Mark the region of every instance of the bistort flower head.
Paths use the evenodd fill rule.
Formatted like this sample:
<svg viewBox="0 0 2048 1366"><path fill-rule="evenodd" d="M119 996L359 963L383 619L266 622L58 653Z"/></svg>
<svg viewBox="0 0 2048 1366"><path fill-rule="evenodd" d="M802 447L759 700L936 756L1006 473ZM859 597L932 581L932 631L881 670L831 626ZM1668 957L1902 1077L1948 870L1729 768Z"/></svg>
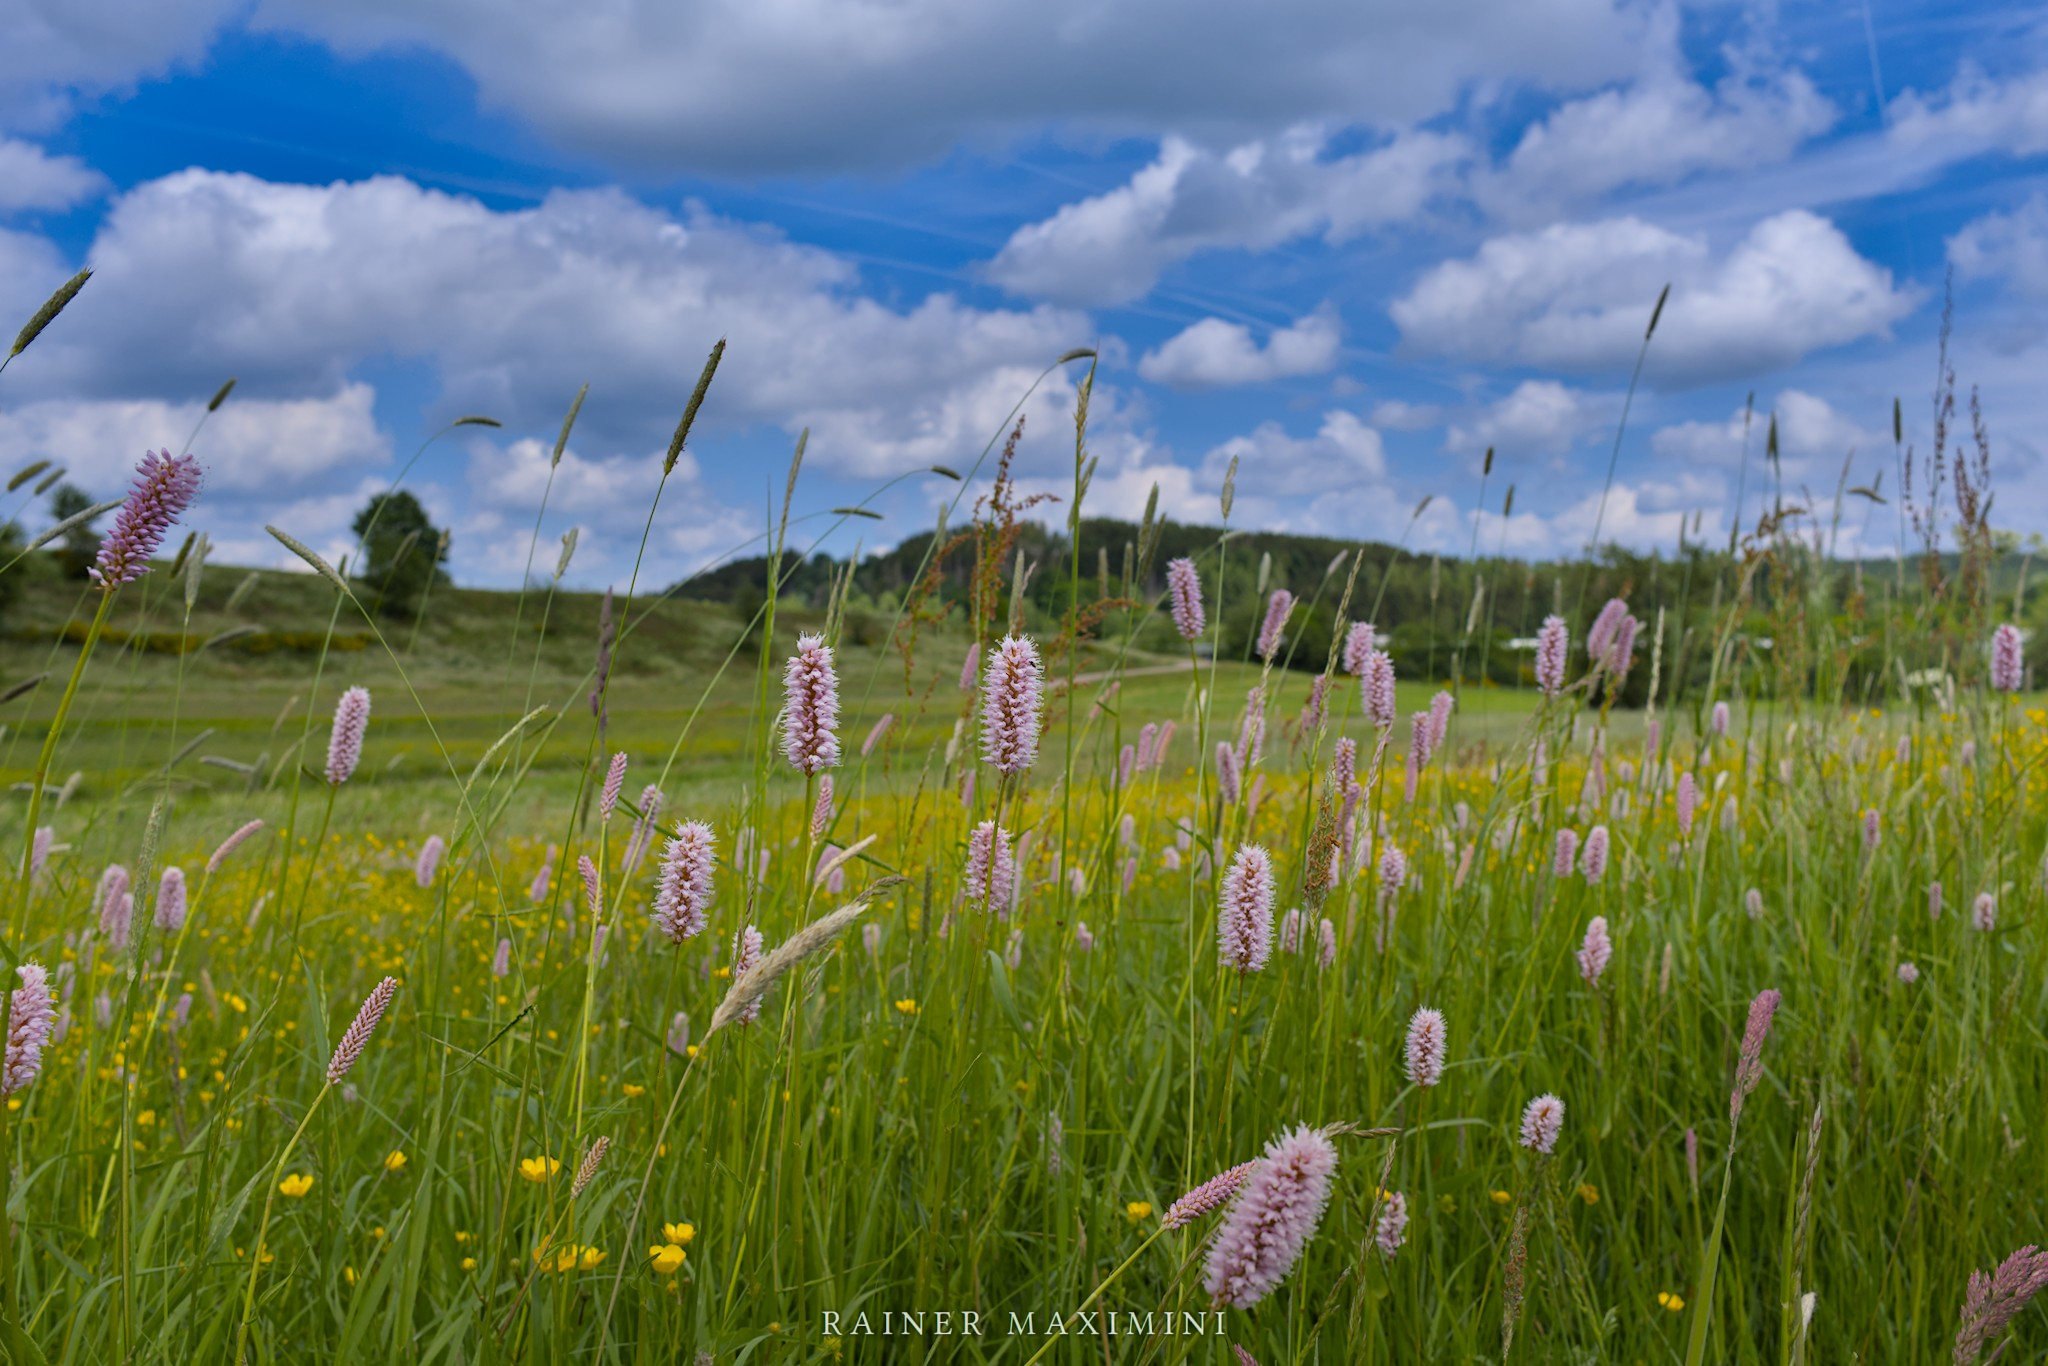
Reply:
<svg viewBox="0 0 2048 1366"><path fill-rule="evenodd" d="M1282 642L1284 629L1295 605L1294 595L1284 589L1277 589L1270 596L1257 643L1257 652L1260 659L1269 663L1273 660Z"/></svg>
<svg viewBox="0 0 2048 1366"><path fill-rule="evenodd" d="M16 969L20 985L12 991L4 1063L0 1063L0 1094L10 1095L23 1089L35 1081L41 1068L43 1051L50 1039L55 1021L54 1002L44 966L30 959Z"/></svg>
<svg viewBox="0 0 2048 1366"><path fill-rule="evenodd" d="M1546 697L1555 697L1563 687L1569 649L1569 627L1563 618L1552 615L1546 618L1538 634L1534 668L1535 679L1539 689Z"/></svg>
<svg viewBox="0 0 2048 1366"><path fill-rule="evenodd" d="M1262 970L1271 952L1273 929L1272 911L1275 893L1275 878L1269 853L1261 845L1241 845L1224 876L1219 899L1218 940L1221 961L1241 973Z"/></svg>
<svg viewBox="0 0 2048 1366"><path fill-rule="evenodd" d="M715 835L708 822L679 822L674 837L666 842L652 915L656 925L677 945L705 929L712 894L715 859Z"/></svg>
<svg viewBox="0 0 2048 1366"><path fill-rule="evenodd" d="M1604 916L1595 916L1589 921L1577 959L1582 976L1589 985L1596 985L1611 959L1612 949L1607 922Z"/></svg>
<svg viewBox="0 0 2048 1366"><path fill-rule="evenodd" d="M338 701L331 730L325 776L330 785L337 787L350 779L360 760L371 704L370 694L366 688L355 686L346 690Z"/></svg>
<svg viewBox="0 0 2048 1366"><path fill-rule="evenodd" d="M171 933L177 933L184 924L187 906L187 884L182 870L176 866L167 866L161 875L155 909L154 921L158 929Z"/></svg>
<svg viewBox="0 0 2048 1366"><path fill-rule="evenodd" d="M395 977L385 976L365 1000L356 1017L334 1048L326 1072L328 1084L339 1083L361 1056L400 984Z"/></svg>
<svg viewBox="0 0 2048 1366"><path fill-rule="evenodd" d="M445 842L439 834L429 836L423 844L415 864L415 877L417 885L423 888L431 887L437 874L440 861L445 851Z"/></svg>
<svg viewBox="0 0 2048 1366"><path fill-rule="evenodd" d="M1395 723L1397 712L1394 666L1385 651L1375 649L1369 654L1361 678L1362 705L1367 717L1377 729L1383 732L1390 731Z"/></svg>
<svg viewBox="0 0 2048 1366"><path fill-rule="evenodd" d="M965 898L970 905L1002 913L1010 906L1015 884L1016 868L1011 836L992 819L978 824L970 835L968 854L963 880Z"/></svg>
<svg viewBox="0 0 2048 1366"><path fill-rule="evenodd" d="M1564 1104L1556 1095L1547 1093L1531 1100L1525 1108L1521 1119L1519 1141L1521 1145L1543 1155L1551 1155L1561 1132Z"/></svg>
<svg viewBox="0 0 2048 1366"><path fill-rule="evenodd" d="M1410 1081L1419 1088L1433 1087L1441 1081L1447 1052L1446 1025L1442 1013L1436 1009L1425 1007L1417 1010L1411 1018L1405 1042L1405 1071Z"/></svg>
<svg viewBox="0 0 2048 1366"><path fill-rule="evenodd" d="M1345 672L1355 677L1362 677L1368 660L1375 646L1376 632L1374 624L1366 622L1352 622L1348 629L1342 654L1342 665Z"/></svg>
<svg viewBox="0 0 2048 1366"><path fill-rule="evenodd" d="M1244 1181L1242 1189L1212 1241L1205 1266L1204 1285L1214 1304L1248 1309L1269 1294L1291 1270L1315 1232L1327 1204L1339 1156L1325 1131L1304 1126L1287 1132L1270 1142Z"/></svg>
<svg viewBox="0 0 2048 1366"><path fill-rule="evenodd" d="M1735 1081L1730 1100L1731 1123L1738 1120L1744 1101L1760 1081L1763 1074L1761 1052L1782 997L1777 990L1766 988L1752 1000L1740 1051Z"/></svg>
<svg viewBox="0 0 2048 1366"><path fill-rule="evenodd" d="M2005 622L1995 629L1992 639L1990 673L1991 686L1995 690L2007 693L2017 692L2023 684L2024 666L2021 634L2017 626Z"/></svg>
<svg viewBox="0 0 2048 1366"><path fill-rule="evenodd" d="M793 768L813 776L840 763L840 744L836 732L839 710L838 687L833 651L818 634L800 635L796 652L790 657L785 670L785 701L780 717L785 758Z"/></svg>
<svg viewBox="0 0 2048 1366"><path fill-rule="evenodd" d="M1184 1226L1226 1205L1238 1192L1257 1165L1259 1160L1255 1159L1237 1165L1211 1178L1185 1193L1171 1205L1161 1220L1161 1230L1166 1231Z"/></svg>
<svg viewBox="0 0 2048 1366"><path fill-rule="evenodd" d="M1177 633L1185 640L1192 641L1198 638L1205 628L1206 622L1199 572L1193 560L1182 556L1168 563L1167 572L1171 616Z"/></svg>
<svg viewBox="0 0 2048 1366"><path fill-rule="evenodd" d="M146 574L167 533L197 495L202 477L197 457L190 455L173 456L167 451L147 452L138 466L129 494L116 514L115 527L100 544L95 564L88 572L94 583L109 592Z"/></svg>
<svg viewBox="0 0 2048 1366"><path fill-rule="evenodd" d="M988 667L984 686L983 709L983 751L985 759L1005 775L1014 776L1029 770L1037 758L1043 705L1043 669L1037 645L1028 638L1012 636L1001 641Z"/></svg>

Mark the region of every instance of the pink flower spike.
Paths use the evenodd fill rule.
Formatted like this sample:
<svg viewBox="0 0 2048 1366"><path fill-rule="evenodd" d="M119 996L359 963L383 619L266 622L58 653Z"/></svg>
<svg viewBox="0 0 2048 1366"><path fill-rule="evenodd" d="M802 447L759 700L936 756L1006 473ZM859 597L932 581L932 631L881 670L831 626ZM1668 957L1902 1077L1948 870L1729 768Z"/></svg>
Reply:
<svg viewBox="0 0 2048 1366"><path fill-rule="evenodd" d="M1374 649L1368 657L1361 679L1361 692L1364 711L1377 730L1389 732L1395 723L1397 706L1394 669L1391 659L1384 651Z"/></svg>
<svg viewBox="0 0 2048 1366"><path fill-rule="evenodd" d="M1730 1100L1731 1123L1738 1120L1745 1100L1761 1080L1763 1073L1761 1052L1782 997L1778 991L1767 988L1759 993L1751 1003L1738 1061L1736 1077Z"/></svg>
<svg viewBox="0 0 2048 1366"><path fill-rule="evenodd" d="M1284 629L1295 605L1294 596L1284 588L1271 593L1257 643L1257 652L1260 659L1268 663L1272 662L1282 642Z"/></svg>
<svg viewBox="0 0 2048 1366"><path fill-rule="evenodd" d="M959 689L963 692L971 692L975 685L979 672L980 642L971 642L963 661L959 682Z"/></svg>
<svg viewBox="0 0 2048 1366"><path fill-rule="evenodd" d="M1167 569L1171 618L1177 632L1184 640L1193 641L1203 633L1206 623L1199 573L1193 559L1182 557L1169 562Z"/></svg>
<svg viewBox="0 0 2048 1366"><path fill-rule="evenodd" d="M397 978L386 976L365 1000L357 1016L335 1047L326 1071L327 1082L331 1085L340 1082L361 1056L399 986Z"/></svg>
<svg viewBox="0 0 2048 1366"><path fill-rule="evenodd" d="M1433 1087L1440 1082L1444 1070L1447 1047L1445 1021L1440 1011L1426 1007L1417 1010L1411 1019L1405 1045L1405 1071L1410 1081L1419 1088Z"/></svg>
<svg viewBox="0 0 2048 1366"><path fill-rule="evenodd" d="M836 732L839 711L838 684L833 651L818 634L805 634L798 638L796 653L790 657L785 670L785 702L780 716L785 760L794 768L806 774L817 774L840 763L840 744Z"/></svg>
<svg viewBox="0 0 2048 1366"><path fill-rule="evenodd" d="M439 864L445 852L445 842L439 834L429 835L422 847L415 864L415 877L417 885L423 888L431 887L436 877Z"/></svg>
<svg viewBox="0 0 2048 1366"><path fill-rule="evenodd" d="M215 850L208 860L206 871L210 874L216 871L222 864L240 845L263 827L264 823L261 819L255 819L244 824L226 838Z"/></svg>
<svg viewBox="0 0 2048 1366"><path fill-rule="evenodd" d="M1538 634L1534 670L1535 680L1544 697L1555 697L1562 688L1566 671L1570 637L1569 628L1563 618L1553 615L1546 618Z"/></svg>
<svg viewBox="0 0 2048 1366"><path fill-rule="evenodd" d="M1255 1159L1237 1165L1211 1178L1187 1192L1173 1203L1162 1218L1160 1226L1162 1231L1183 1227L1226 1205L1238 1192L1257 1165Z"/></svg>
<svg viewBox="0 0 2048 1366"><path fill-rule="evenodd" d="M578 869L585 893L587 907L594 924L601 924L603 911L601 882L595 862L587 854L578 858Z"/></svg>
<svg viewBox="0 0 2048 1366"><path fill-rule="evenodd" d="M187 889L185 877L181 869L175 866L167 866L162 873L156 902L154 920L157 928L169 933L177 933L184 924L187 906Z"/></svg>
<svg viewBox="0 0 2048 1366"><path fill-rule="evenodd" d="M1029 638L1011 636L1003 639L988 667L983 696L984 757L1002 773L1012 777L1027 771L1035 762L1039 745L1043 700L1043 668L1037 646Z"/></svg>
<svg viewBox="0 0 2048 1366"><path fill-rule="evenodd" d="M1552 871L1554 877L1561 880L1571 875L1576 865L1578 852L1578 837L1576 832L1568 827L1558 830L1555 840Z"/></svg>
<svg viewBox="0 0 2048 1366"><path fill-rule="evenodd" d="M109 592L146 574L170 527L176 522L198 494L202 476L196 456L188 455L173 456L167 451L146 453L139 465L129 493L117 513L115 525L99 547L95 565L87 572L95 584Z"/></svg>
<svg viewBox="0 0 2048 1366"><path fill-rule="evenodd" d="M755 926L747 925L734 937L731 981L736 984L759 963L763 950L763 937ZM763 1000L756 996L735 1018L737 1023L749 1025L758 1020Z"/></svg>
<svg viewBox="0 0 2048 1366"><path fill-rule="evenodd" d="M1581 975L1589 985L1596 985L1611 959L1612 948L1606 917L1594 916L1588 924L1582 946L1577 955Z"/></svg>
<svg viewBox="0 0 2048 1366"><path fill-rule="evenodd" d="M325 775L330 785L338 787L351 777L360 760L371 704L370 694L364 687L356 686L346 690L338 701L331 731Z"/></svg>
<svg viewBox="0 0 2048 1366"><path fill-rule="evenodd" d="M1604 825L1596 825L1587 833L1581 853L1581 869L1588 884L1598 883L1604 875L1609 857L1610 839L1607 829Z"/></svg>
<svg viewBox="0 0 2048 1366"><path fill-rule="evenodd" d="M1546 1156L1552 1153L1561 1131L1564 1109L1564 1103L1554 1094L1544 1094L1530 1101L1525 1108L1521 1121L1519 1142L1524 1147Z"/></svg>
<svg viewBox="0 0 2048 1366"><path fill-rule="evenodd" d="M968 857L963 879L964 893L968 904L978 908L984 907L998 914L1007 911L1012 899L1016 869L1010 834L990 819L978 824L970 836Z"/></svg>
<svg viewBox="0 0 2048 1366"><path fill-rule="evenodd" d="M1990 674L1991 685L1994 690L2010 694L2020 690L2024 675L2022 636L2017 626L2005 622L1995 629L1992 639Z"/></svg>
<svg viewBox="0 0 2048 1366"><path fill-rule="evenodd" d="M709 824L697 821L677 824L675 836L666 843L652 915L656 926L674 943L679 944L701 932L708 922L708 908L712 897L715 860L715 835Z"/></svg>
<svg viewBox="0 0 2048 1366"><path fill-rule="evenodd" d="M1405 1196L1399 1192L1389 1192L1385 1194L1375 1232L1375 1241L1382 1254L1389 1258L1393 1257L1403 1244L1409 1217Z"/></svg>
<svg viewBox="0 0 2048 1366"><path fill-rule="evenodd" d="M1329 1137L1319 1129L1300 1127L1270 1142L1212 1241L1205 1266L1204 1285L1214 1304L1247 1309L1266 1297L1290 1273L1317 1228L1327 1204L1339 1157Z"/></svg>
<svg viewBox="0 0 2048 1366"><path fill-rule="evenodd" d="M1342 656L1342 664L1345 672L1355 677L1362 677L1368 660L1375 646L1376 633L1373 624L1365 622L1352 622L1348 629Z"/></svg>
<svg viewBox="0 0 2048 1366"><path fill-rule="evenodd" d="M1219 900L1218 933L1219 952L1222 962L1242 974L1262 970L1271 954L1273 930L1274 875L1269 853L1259 845L1244 845L1238 850L1224 877Z"/></svg>
<svg viewBox="0 0 2048 1366"><path fill-rule="evenodd" d="M1700 799L1699 788L1692 774L1687 772L1679 775L1675 795L1675 810L1678 829L1682 839L1690 839Z"/></svg>
<svg viewBox="0 0 2048 1366"><path fill-rule="evenodd" d="M600 801L600 823L609 823L621 798L628 757L623 751L612 755L602 787Z"/></svg>
<svg viewBox="0 0 2048 1366"><path fill-rule="evenodd" d="M874 725L863 742L861 752L863 758L867 758L889 731L895 720L893 713L885 713Z"/></svg>
<svg viewBox="0 0 2048 1366"><path fill-rule="evenodd" d="M55 1008L45 969L39 962L30 959L16 968L20 986L12 990L4 1063L0 1065L0 1094L10 1095L23 1089L35 1081L41 1069L43 1051L50 1040L55 1022Z"/></svg>

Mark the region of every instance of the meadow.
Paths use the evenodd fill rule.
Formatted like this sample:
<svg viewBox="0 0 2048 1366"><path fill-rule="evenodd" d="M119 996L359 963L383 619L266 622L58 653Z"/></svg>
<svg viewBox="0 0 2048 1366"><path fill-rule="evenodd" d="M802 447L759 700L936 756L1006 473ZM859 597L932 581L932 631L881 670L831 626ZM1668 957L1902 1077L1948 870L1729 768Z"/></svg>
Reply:
<svg viewBox="0 0 2048 1366"><path fill-rule="evenodd" d="M1590 592L1592 566L1546 568L1577 591L1513 686L1394 676L1362 548L1308 583L1256 582L1257 640L1222 649L1231 486L1205 551L1161 564L1149 515L1119 576L1069 557L1056 613L1026 595L1006 465L990 448L931 553L968 565L965 592L862 603L851 571L813 598L782 595L798 461L751 615L649 593L451 592L402 622L279 527L305 573L224 569L176 528L205 487L169 452L142 469L88 582L64 581L33 551L4 666L11 1001L0 1132L0 1342L17 1362L1203 1362L2023 1360L2042 1351L2044 1071L2044 714L2024 693L2019 637L1971 569L1885 606L1884 639L1934 645L1880 673L1875 705L1834 665L1878 628L1832 610L1846 576L1786 521L1747 537L1703 648L1707 686L1673 707L1665 600ZM1319 605L1348 626L1306 659L1289 621ZM1088 483L1084 385L1067 530L1076 548ZM1737 627L1764 610L1779 624L1768 654Z"/></svg>

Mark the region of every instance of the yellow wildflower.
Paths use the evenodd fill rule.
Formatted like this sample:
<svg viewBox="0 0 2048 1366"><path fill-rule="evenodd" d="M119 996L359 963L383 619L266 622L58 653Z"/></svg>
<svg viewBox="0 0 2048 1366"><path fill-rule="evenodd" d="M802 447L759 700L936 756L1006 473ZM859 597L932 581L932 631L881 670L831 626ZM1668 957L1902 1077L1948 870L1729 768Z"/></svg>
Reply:
<svg viewBox="0 0 2048 1366"><path fill-rule="evenodd" d="M622 1089L625 1096L629 1098L636 1098L645 1094L645 1087L628 1082L623 1084Z"/></svg>
<svg viewBox="0 0 2048 1366"><path fill-rule="evenodd" d="M1494 1203L1504 1205L1510 1203L1513 1197L1510 1192L1503 1190L1494 1190L1490 1192L1490 1196Z"/></svg>
<svg viewBox="0 0 2048 1366"><path fill-rule="evenodd" d="M1575 1192L1580 1199L1588 1205L1598 1204L1600 1197L1598 1188L1590 1184L1580 1184Z"/></svg>
<svg viewBox="0 0 2048 1366"><path fill-rule="evenodd" d="M294 1198L303 1196L311 1189L314 1179L311 1175L294 1173L285 1177L280 1181L278 1189L281 1194Z"/></svg>
<svg viewBox="0 0 2048 1366"><path fill-rule="evenodd" d="M653 1269L657 1274L668 1275L678 1271L686 1257L685 1251L681 1246L671 1243L650 1247L649 1253Z"/></svg>
<svg viewBox="0 0 2048 1366"><path fill-rule="evenodd" d="M686 1223L664 1223L662 1230L663 1238L668 1243L685 1246L695 1238L695 1231L693 1225Z"/></svg>
<svg viewBox="0 0 2048 1366"><path fill-rule="evenodd" d="M1681 1312L1685 1306L1684 1300L1678 1295L1668 1292L1659 1292L1656 1297L1658 1304L1673 1313Z"/></svg>
<svg viewBox="0 0 2048 1366"><path fill-rule="evenodd" d="M560 1170L561 1162L550 1157L542 1156L520 1160L519 1170L522 1177L530 1182L540 1183L548 1181Z"/></svg>
<svg viewBox="0 0 2048 1366"><path fill-rule="evenodd" d="M1149 1202L1141 1201L1133 1201L1126 1204L1126 1213L1128 1221L1134 1223L1150 1217L1153 1211L1153 1207Z"/></svg>
<svg viewBox="0 0 2048 1366"><path fill-rule="evenodd" d="M400 1150L392 1150L383 1161L382 1166L389 1172L397 1172L403 1169L407 1162L407 1156Z"/></svg>
<svg viewBox="0 0 2048 1366"><path fill-rule="evenodd" d="M906 998L894 1001L894 1008L900 1013L907 1015L916 1015L918 1008L915 998Z"/></svg>

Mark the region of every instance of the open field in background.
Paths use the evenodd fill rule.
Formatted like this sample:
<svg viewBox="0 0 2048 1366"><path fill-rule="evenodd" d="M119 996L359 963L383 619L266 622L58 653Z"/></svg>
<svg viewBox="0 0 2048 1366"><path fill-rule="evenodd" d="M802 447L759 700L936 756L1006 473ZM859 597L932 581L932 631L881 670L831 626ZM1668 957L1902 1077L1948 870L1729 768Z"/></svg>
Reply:
<svg viewBox="0 0 2048 1366"><path fill-rule="evenodd" d="M1023 550L1002 470L955 540L863 587L849 566L763 560L758 592L616 601L608 649L594 595L433 589L418 619L379 613L333 571L253 576L188 555L103 598L31 555L10 585L0 714L8 965L21 964L0 1114L0 1351L20 1362L990 1363L1799 1362L1979 1360L2039 1348L2047 1212L2048 718L2024 693L2025 563L2007 580L1983 515L1881 592L1818 552L1787 513L1722 557L1523 567L1516 627L1488 628L1481 591L1440 593L1439 565L1392 593L1399 553L1252 559L1223 535L1146 520L1124 562ZM1555 678L1487 657L1549 597ZM1370 615L1390 653L1328 648ZM1182 597L1162 610L1169 533ZM368 689L359 758L343 720ZM1078 455L1073 535L1091 468Z"/></svg>

